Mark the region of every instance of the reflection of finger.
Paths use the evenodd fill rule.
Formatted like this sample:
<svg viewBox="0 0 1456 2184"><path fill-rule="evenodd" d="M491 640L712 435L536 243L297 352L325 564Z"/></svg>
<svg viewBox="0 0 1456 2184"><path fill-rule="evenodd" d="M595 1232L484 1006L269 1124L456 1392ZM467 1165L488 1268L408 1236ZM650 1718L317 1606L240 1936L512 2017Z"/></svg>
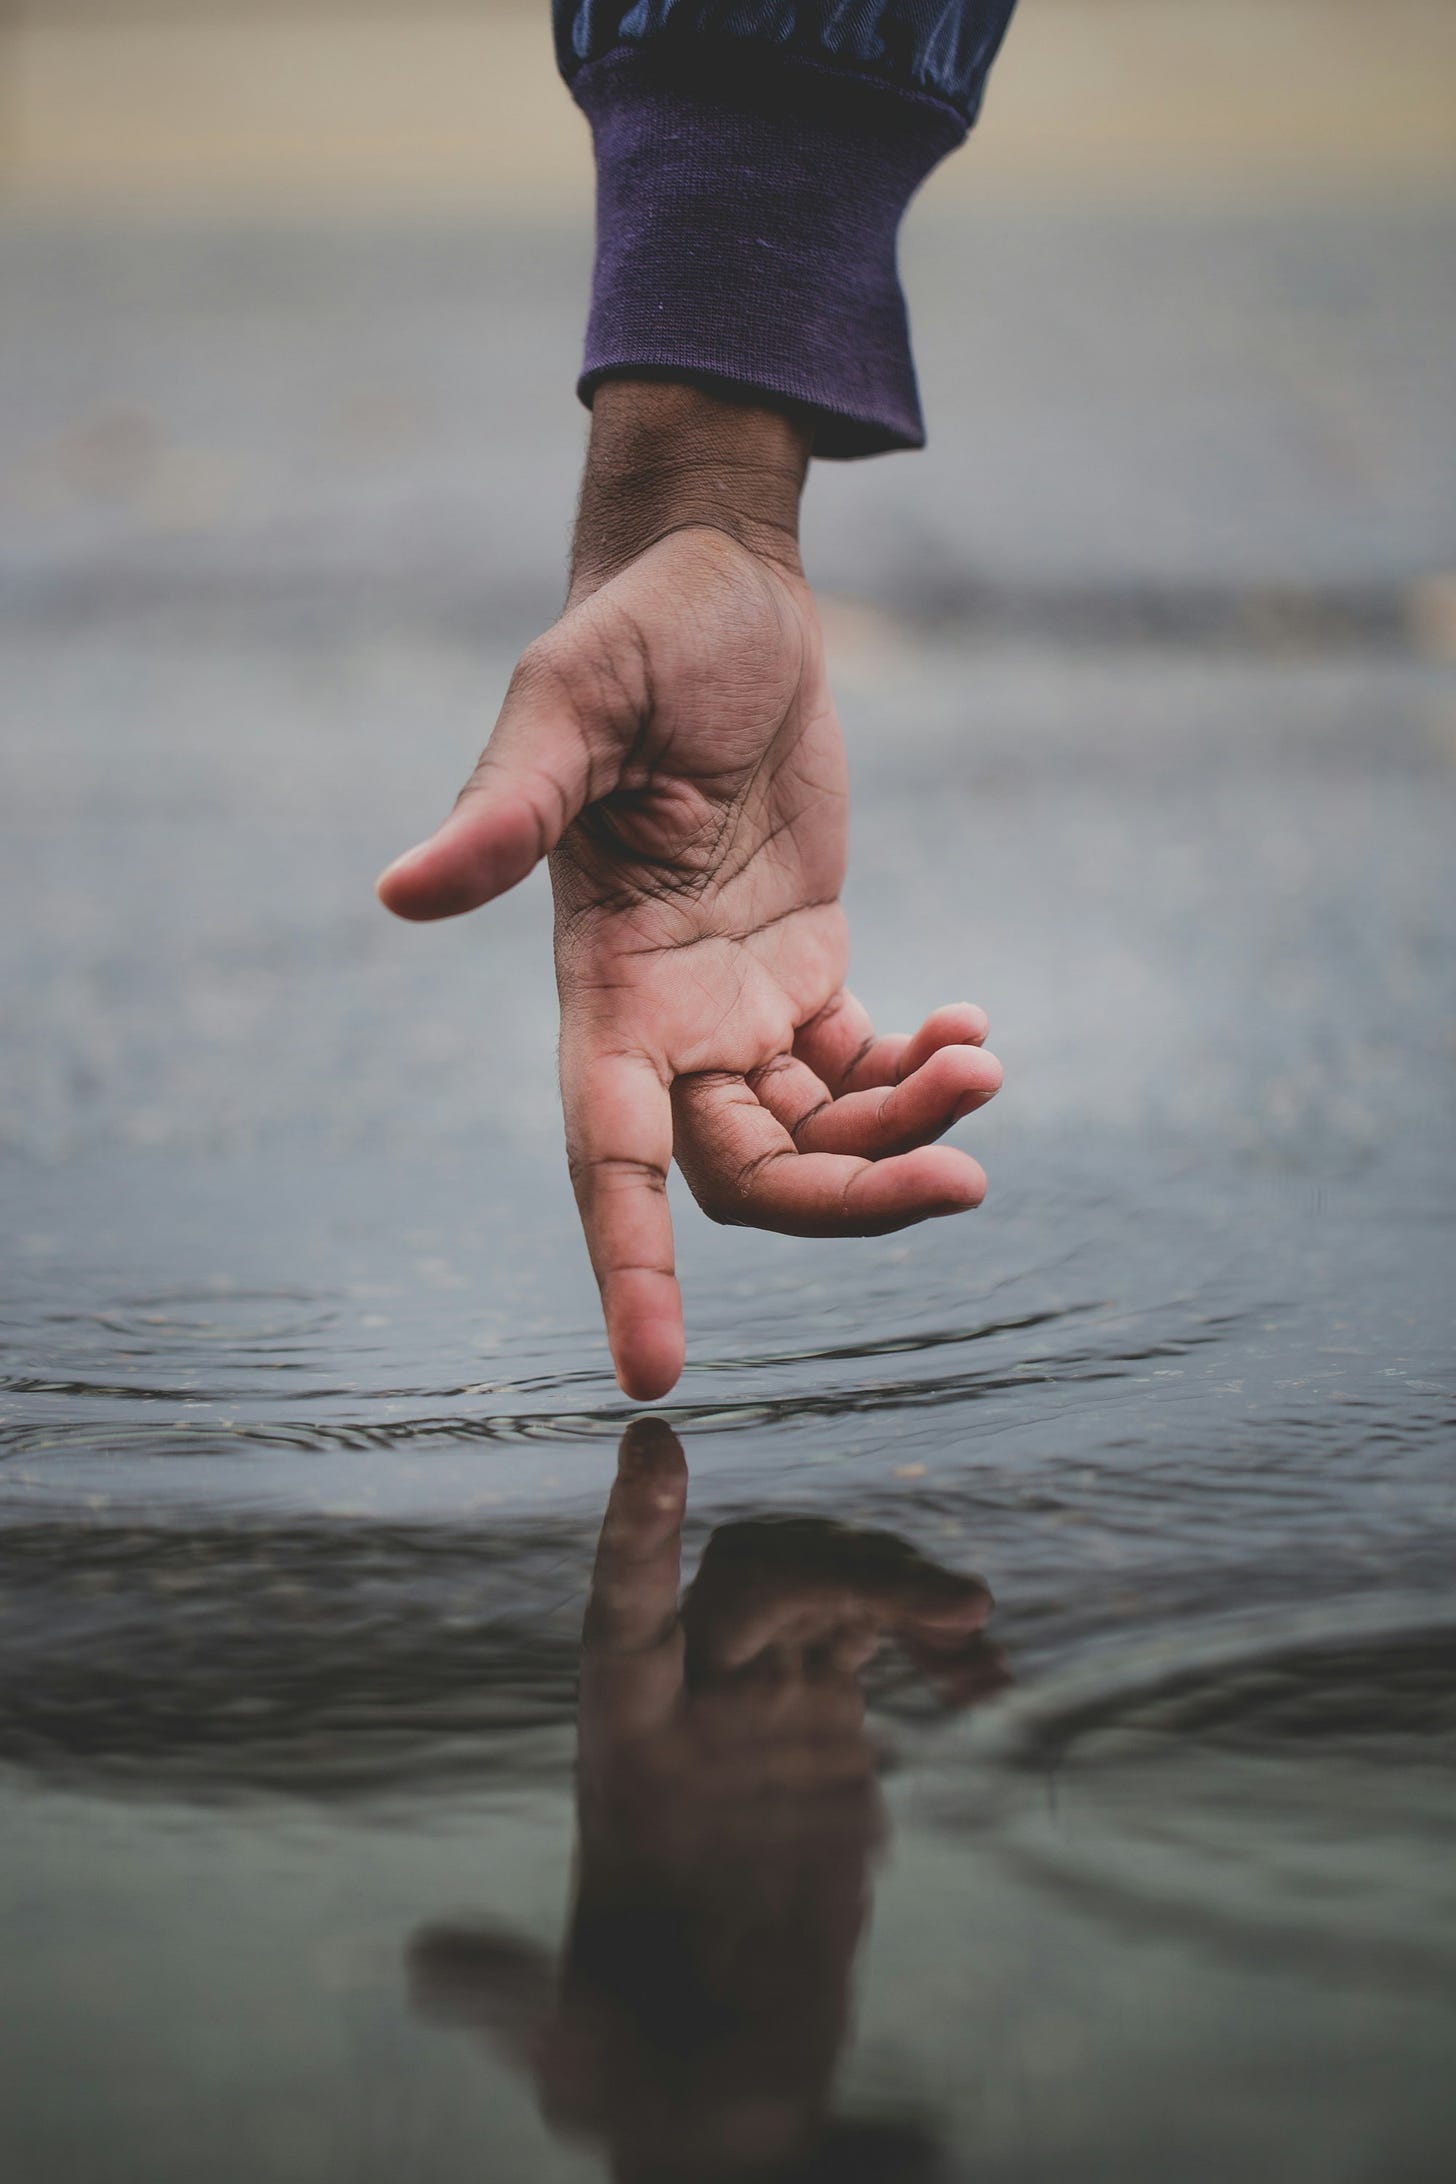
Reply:
<svg viewBox="0 0 1456 2184"><path fill-rule="evenodd" d="M862 1594L851 1587L833 1584L810 1572L796 1574L784 1570L767 1582L753 1583L740 1598L719 1598L711 1615L692 1614L692 1636L695 1653L701 1644L705 1658L718 1671L732 1673L771 1649L793 1641L806 1645L848 1624L861 1625L868 1611ZM699 1595L695 1586L689 1612L697 1609Z"/></svg>
<svg viewBox="0 0 1456 2184"><path fill-rule="evenodd" d="M686 1500L687 1466L680 1442L663 1419L634 1420L623 1434L619 1449L617 1479L610 1495L597 1550L587 1614L587 1643L596 1649L632 1653L658 1642L676 1620L680 1573L681 1529Z"/></svg>
<svg viewBox="0 0 1456 2184"><path fill-rule="evenodd" d="M873 1616L864 1615L837 1627L827 1642L826 1658L832 1672L846 1676L856 1676L868 1666L880 1649L883 1642L883 1631Z"/></svg>
<svg viewBox="0 0 1456 2184"><path fill-rule="evenodd" d="M781 1595L760 1588L740 1603L723 1603L710 1637L708 1657L716 1668L732 1672L773 1647L796 1643L801 1649L834 1642L841 1633L873 1631L877 1636L914 1637L929 1646L959 1644L983 1626L992 1611L992 1597L980 1582L924 1566L904 1577L834 1580L826 1576L786 1577ZM700 1637L695 1623L694 1642Z"/></svg>
<svg viewBox="0 0 1456 2184"><path fill-rule="evenodd" d="M1015 1681L1006 1653L980 1636L974 1636L959 1648L907 1638L904 1649L915 1667L934 1685L942 1705L956 1711L966 1710L994 1698Z"/></svg>
<svg viewBox="0 0 1456 2184"><path fill-rule="evenodd" d="M693 1660L709 1672L732 1672L775 1647L832 1645L839 1633L873 1628L876 1633L948 1648L961 1646L984 1625L993 1609L992 1595L980 1579L943 1569L891 1534L859 1531L816 1519L752 1520L719 1528L710 1541L683 1609Z"/></svg>
<svg viewBox="0 0 1456 2184"><path fill-rule="evenodd" d="M865 1700L862 1688L852 1677L836 1675L825 1666L811 1673L779 1672L772 1664L760 1663L750 1671L695 1688L692 1699L694 1725L706 1743L718 1749L756 1747L769 1741L812 1744L854 1737L864 1728Z"/></svg>
<svg viewBox="0 0 1456 2184"><path fill-rule="evenodd" d="M620 1385L635 1401L653 1401L668 1392L681 1374L684 1350L681 1296L675 1276L672 1228L665 1187L673 1138L671 1102L664 1084L647 1056L595 1051L577 1037L562 1040L562 1085L569 1165L590 1255L601 1291L607 1334Z"/></svg>
<svg viewBox="0 0 1456 2184"><path fill-rule="evenodd" d="M799 1151L858 1155L878 1160L930 1143L970 1112L987 1102L1001 1086L1001 1068L995 1058L978 1047L962 1044L942 1047L896 1086L850 1093L816 1108L791 1129ZM764 1090L756 1085L764 1105L772 1105Z"/></svg>
<svg viewBox="0 0 1456 2184"><path fill-rule="evenodd" d="M995 1608L991 1589L978 1577L949 1570L924 1558L915 1550L897 1541L901 1567L886 1570L874 1589L876 1607L885 1629L896 1638L951 1645L961 1644L984 1626Z"/></svg>
<svg viewBox="0 0 1456 2184"><path fill-rule="evenodd" d="M798 1152L788 1133L760 1103L742 1078L715 1075L680 1078L674 1088L678 1160L699 1203L715 1219L808 1236L879 1234L978 1205L985 1193L985 1175L970 1157L947 1148L925 1147L876 1162L839 1154Z"/></svg>
<svg viewBox="0 0 1456 2184"><path fill-rule="evenodd" d="M687 1468L680 1442L663 1420L648 1418L629 1424L619 1447L618 1476L609 1499L598 1546L584 1629L581 1673L580 1724L583 1754L590 1753L598 1736L611 1740L651 1730L671 1714L682 1691L683 1646L677 1608Z"/></svg>

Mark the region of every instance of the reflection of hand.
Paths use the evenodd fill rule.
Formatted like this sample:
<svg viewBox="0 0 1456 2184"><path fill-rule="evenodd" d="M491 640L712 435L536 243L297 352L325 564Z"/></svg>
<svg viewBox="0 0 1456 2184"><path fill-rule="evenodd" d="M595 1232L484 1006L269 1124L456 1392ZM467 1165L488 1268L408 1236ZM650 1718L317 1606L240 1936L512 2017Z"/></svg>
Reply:
<svg viewBox="0 0 1456 2184"><path fill-rule="evenodd" d="M381 897L402 916L427 919L469 910L502 894L551 853L567 1152L619 1379L630 1396L652 1401L672 1387L683 1365L683 1327L665 1185L674 1154L703 1208L720 1220L809 1235L875 1234L980 1203L985 1177L968 1155L931 1142L998 1089L1000 1068L981 1048L986 1018L968 1005L938 1010L914 1037L879 1039L845 986L849 943L839 898L846 853L848 779L815 606L797 557L797 506L809 438L791 418L682 388L611 382L596 397L571 596L562 619L523 656L487 750L444 826L383 876Z"/></svg>
<svg viewBox="0 0 1456 2184"><path fill-rule="evenodd" d="M890 1638L933 1674L950 1681L968 1653L983 1663L986 1649L972 1645L993 1604L983 1584L941 1570L889 1535L858 1532L817 1519L766 1519L723 1527L711 1537L680 1614L677 1594L686 1471L678 1441L663 1422L648 1419L628 1428L600 1542L583 1648L580 1733L583 1788L667 1769L680 1776L689 1805L717 1815L779 1786L802 1792L862 1780L874 1772L858 1675Z"/></svg>
<svg viewBox="0 0 1456 2184"><path fill-rule="evenodd" d="M680 1611L677 1592L687 1473L679 1443L662 1421L642 1421L627 1430L601 1538L583 1642L580 1707L579 1874L566 1958L545 2033L530 2047L552 2119L606 2138L620 2176L681 2180L769 2172L805 2158L822 2136L835 2060L846 2027L852 1959L866 1910L866 1869L882 1824L859 1675L888 1638L954 1691L969 1664L988 1658L979 1634L992 1604L983 1585L936 1568L898 1540L808 1519L731 1524L714 1535ZM521 2047L509 2025L544 2006L549 1982L515 1953L479 1936L432 1934L416 1946L422 1992Z"/></svg>

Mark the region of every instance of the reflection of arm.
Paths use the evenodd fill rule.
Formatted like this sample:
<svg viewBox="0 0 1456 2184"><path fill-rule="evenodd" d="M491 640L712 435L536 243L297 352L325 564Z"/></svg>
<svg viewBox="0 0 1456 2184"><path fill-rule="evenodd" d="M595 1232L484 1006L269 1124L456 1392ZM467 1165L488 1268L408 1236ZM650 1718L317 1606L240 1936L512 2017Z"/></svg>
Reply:
<svg viewBox="0 0 1456 2184"><path fill-rule="evenodd" d="M876 0L857 8L820 0L553 0L558 64L593 127L598 177L597 261L581 391L587 401L602 378L624 372L717 380L814 411L816 454L848 457L923 443L924 434L895 259L897 225L916 187L966 133L1015 0Z"/></svg>

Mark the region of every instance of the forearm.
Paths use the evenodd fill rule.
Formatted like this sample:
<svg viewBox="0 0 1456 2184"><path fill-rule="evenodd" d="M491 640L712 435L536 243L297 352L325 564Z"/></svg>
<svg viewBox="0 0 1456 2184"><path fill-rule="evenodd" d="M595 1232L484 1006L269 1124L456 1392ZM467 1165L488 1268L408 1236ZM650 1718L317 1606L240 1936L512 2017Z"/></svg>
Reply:
<svg viewBox="0 0 1456 2184"><path fill-rule="evenodd" d="M571 599L595 590L662 538L695 525L718 530L788 573L799 574L798 515L814 430L812 416L792 405L775 406L678 381L621 377L604 383L595 399L573 549Z"/></svg>

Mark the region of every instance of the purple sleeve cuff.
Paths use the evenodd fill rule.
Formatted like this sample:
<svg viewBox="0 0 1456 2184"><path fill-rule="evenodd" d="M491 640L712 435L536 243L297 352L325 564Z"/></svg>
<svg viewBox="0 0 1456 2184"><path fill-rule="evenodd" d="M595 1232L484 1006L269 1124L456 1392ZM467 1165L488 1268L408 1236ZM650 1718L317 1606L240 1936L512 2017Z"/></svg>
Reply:
<svg viewBox="0 0 1456 2184"><path fill-rule="evenodd" d="M963 118L937 100L795 58L662 58L624 47L577 71L570 88L592 124L597 162L597 234L594 288L579 395L588 404L602 379L625 372L695 379L805 406L818 414L815 455L844 458L924 444L924 431L896 262L896 232L905 207L928 172L967 133Z"/></svg>

